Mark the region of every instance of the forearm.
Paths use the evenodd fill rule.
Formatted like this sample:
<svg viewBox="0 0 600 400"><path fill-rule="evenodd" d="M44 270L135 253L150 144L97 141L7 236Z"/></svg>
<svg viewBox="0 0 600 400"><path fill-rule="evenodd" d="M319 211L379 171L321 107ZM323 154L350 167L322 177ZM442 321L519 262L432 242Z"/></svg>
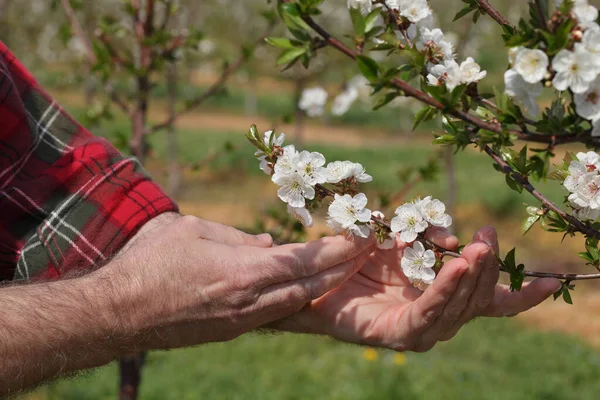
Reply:
<svg viewBox="0 0 600 400"><path fill-rule="evenodd" d="M95 275L61 281L0 288L0 398L7 396L32 387L51 378L106 364L118 357L129 346L128 339L120 331L109 282L104 282Z"/></svg>

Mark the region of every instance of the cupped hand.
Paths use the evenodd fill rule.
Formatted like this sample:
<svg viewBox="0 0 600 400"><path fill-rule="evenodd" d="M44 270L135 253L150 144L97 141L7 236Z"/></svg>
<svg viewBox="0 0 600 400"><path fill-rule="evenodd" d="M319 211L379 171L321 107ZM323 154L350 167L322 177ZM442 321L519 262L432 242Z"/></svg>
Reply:
<svg viewBox="0 0 600 400"><path fill-rule="evenodd" d="M462 257L447 261L432 285L424 292L413 287L401 271L400 263L406 244L398 240L395 248L390 250L376 250L369 256L362 269L339 287L307 305L302 311L286 319L272 324L273 328L306 333L325 334L344 341L404 351L427 351L440 341L448 340L455 336L462 326L474 318L480 316L498 317L515 315L537 305L557 290L561 283L553 279L539 279L524 285L520 292L511 292L507 286L498 285L499 268L496 256L498 249L497 235L493 228L484 228L475 235L472 242L462 251ZM457 248L458 240L444 229L432 228L427 231L427 239L442 247L453 249Z"/></svg>

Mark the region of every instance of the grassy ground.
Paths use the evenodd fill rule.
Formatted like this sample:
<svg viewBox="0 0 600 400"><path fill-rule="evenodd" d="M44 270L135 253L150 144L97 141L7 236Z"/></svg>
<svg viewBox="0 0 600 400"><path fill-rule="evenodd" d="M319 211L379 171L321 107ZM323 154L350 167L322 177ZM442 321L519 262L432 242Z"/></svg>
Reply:
<svg viewBox="0 0 600 400"><path fill-rule="evenodd" d="M595 372L600 362L600 355L577 340L558 334L544 334L520 327L508 320L478 321L466 327L455 340L443 344L426 354L397 354L341 344L325 338L286 335L271 337L248 335L230 343L215 344L167 353L151 353L145 372L141 398L146 400L189 399L262 399L267 400L316 399L363 400L367 399L472 400L576 400L596 399L600 388ZM116 367L112 365L75 380L57 383L38 393L37 399L115 399Z"/></svg>

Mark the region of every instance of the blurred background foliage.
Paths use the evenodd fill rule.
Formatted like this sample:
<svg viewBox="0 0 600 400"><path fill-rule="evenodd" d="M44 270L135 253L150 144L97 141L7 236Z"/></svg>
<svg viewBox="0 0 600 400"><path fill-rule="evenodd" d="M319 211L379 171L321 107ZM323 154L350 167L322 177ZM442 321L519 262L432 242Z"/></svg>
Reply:
<svg viewBox="0 0 600 400"><path fill-rule="evenodd" d="M276 187L261 173L243 134L253 122L262 130L274 128L287 134L289 141L323 153L328 160L347 159L362 163L376 180L364 188L374 202L371 208L392 209L403 199L431 194L451 203L461 241L467 241L478 227L489 224L499 228L502 248L519 247L520 256L530 269L585 271L585 266L573 255L580 250L580 241L556 237L537 229L520 237L521 222L526 216L522 203L536 204L530 197L510 191L485 156L473 150L455 156L430 144L437 127L435 123L424 124L412 132L413 116L420 106L411 101L401 101L375 112L366 92L344 116L307 119L296 107L299 94L305 87L324 86L332 99L358 73L357 68L335 52L323 49L308 70L295 67L283 73L275 65L277 50L262 45L249 52L251 43L263 34L274 7L264 0L175 0L179 10L170 21L167 29L196 37L197 44L175 55L178 68L176 100L181 105L205 92L229 64L246 51L250 57L213 96L191 112L178 119L174 128L178 143L177 164L180 179L175 192L182 211L253 231L270 231L283 242L316 238L328 232L321 217L314 228L306 232L288 218L276 196ZM595 283L583 283L574 295L575 306L550 302L513 320L479 321L467 326L454 341L440 345L428 354L399 354L337 343L325 338L287 335L247 335L231 343L208 345L193 349L150 354L141 390L142 399L305 399L596 399L600 390L596 372L600 362L600 296ZM130 118L114 107L107 108L106 94L97 74L91 72L82 43L73 33L59 0L0 0L0 37L56 99L95 134L105 136L126 153L131 135ZM472 56L490 73L482 85L502 90L507 58L496 24L484 17L474 26L468 18L454 24L450 21L463 4L460 0L431 0L443 30L451 33L461 57ZM114 399L117 388L115 365L51 385L27 396L32 399ZM124 28L131 24L122 0L71 1L86 33L93 39L108 17ZM145 165L157 181L166 185L172 172L166 134L160 130L148 136L150 152ZM160 123L168 115L169 91L162 69L154 75L147 124ZM319 21L341 39L350 27L345 0L326 0ZM116 68L108 73L115 90L135 102L135 81L124 70ZM515 23L526 9L526 1L492 1L509 20ZM557 184L543 183L539 186L554 201L566 195ZM118 36L117 44L124 49L133 48L133 39L126 31ZM557 164L566 150L579 151L577 147L557 150ZM283 26L276 26L273 36L283 36Z"/></svg>

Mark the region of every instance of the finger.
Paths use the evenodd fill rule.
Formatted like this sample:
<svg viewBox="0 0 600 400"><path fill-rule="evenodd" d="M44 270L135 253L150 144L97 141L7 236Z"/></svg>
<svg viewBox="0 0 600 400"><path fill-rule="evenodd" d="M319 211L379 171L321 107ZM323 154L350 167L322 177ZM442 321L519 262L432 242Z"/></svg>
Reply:
<svg viewBox="0 0 600 400"><path fill-rule="evenodd" d="M448 250L455 250L458 246L459 242L457 237L451 234L447 229L438 227L432 227L427 229L425 236L425 238L435 244Z"/></svg>
<svg viewBox="0 0 600 400"><path fill-rule="evenodd" d="M201 238L212 241L223 243L234 246L237 245L241 245L264 248L272 247L273 240L270 234L265 233L258 235L252 235L241 231L232 227L215 222L205 220L201 220L201 224L199 224L197 233Z"/></svg>
<svg viewBox="0 0 600 400"><path fill-rule="evenodd" d="M481 248L477 254L474 246L470 246L463 251L463 257L471 264L478 265L481 271L476 284L465 308L457 320L447 326L444 333L440 336L440 340L445 341L454 337L465 324L481 314L494 301L495 289L499 276L499 269L496 257L492 249L486 244L480 243L479 247Z"/></svg>
<svg viewBox="0 0 600 400"><path fill-rule="evenodd" d="M425 351L430 349L431 343L427 343L425 347L420 339L421 335L429 329L443 312L446 305L450 300L456 291L462 277L469 267L465 259L457 258L446 263L432 284L409 308L407 312L407 323L403 324L402 328L407 331L405 336L413 338L414 344L408 347L418 351Z"/></svg>
<svg viewBox="0 0 600 400"><path fill-rule="evenodd" d="M511 292L508 286L499 286L496 290L496 294L494 302L483 312L483 316L496 317L505 317L514 316L536 306L560 289L562 284L559 280L548 278L541 278L524 284L520 291L515 291Z"/></svg>
<svg viewBox="0 0 600 400"><path fill-rule="evenodd" d="M495 255L499 255L499 247L497 231L492 227L488 226L478 231L474 236L473 241L481 241L487 243L493 250Z"/></svg>
<svg viewBox="0 0 600 400"><path fill-rule="evenodd" d="M263 290L257 304L258 308L264 310L264 324L289 316L298 311L308 303L322 296L341 285L359 270L369 256L369 252L362 252L357 257L311 276L294 281L274 284L264 289Z"/></svg>
<svg viewBox="0 0 600 400"><path fill-rule="evenodd" d="M449 300L442 313L430 327L422 336L422 342L427 345L432 345L439 341L449 331L453 331L460 320L468 317L472 302L475 301L474 296L477 285L484 269L484 261L493 253L487 244L480 242L469 244L462 253L462 259L469 266L462 276L456 290ZM489 297L493 299L493 286Z"/></svg>
<svg viewBox="0 0 600 400"><path fill-rule="evenodd" d="M289 244L271 248L266 251L254 249L253 250L262 261L259 265L263 266L260 271L264 286L309 277L353 259L364 252L373 252L376 242L372 235L367 239L352 237L348 238L343 236L327 237L309 243L297 244Z"/></svg>

